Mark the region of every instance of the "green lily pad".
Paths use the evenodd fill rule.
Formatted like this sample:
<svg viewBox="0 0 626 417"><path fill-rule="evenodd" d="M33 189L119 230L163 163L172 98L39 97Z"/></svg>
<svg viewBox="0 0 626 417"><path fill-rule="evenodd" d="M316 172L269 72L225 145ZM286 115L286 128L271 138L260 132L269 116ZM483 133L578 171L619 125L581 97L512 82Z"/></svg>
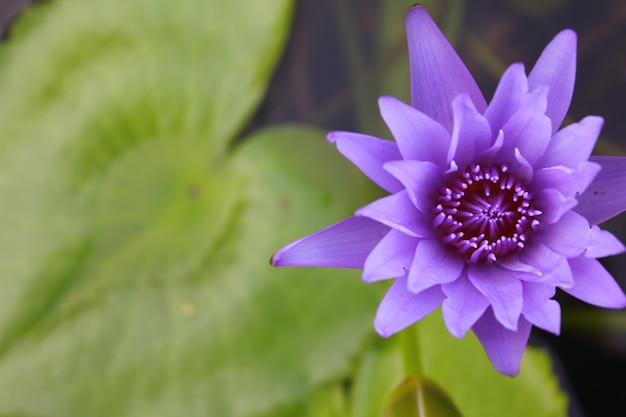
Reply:
<svg viewBox="0 0 626 417"><path fill-rule="evenodd" d="M361 284L357 271L277 269L269 267L269 256L283 244L343 218L371 198L366 179L340 157L319 131L301 128L268 129L234 150L227 149L258 103L286 38L292 2L287 0L252 2L138 0L130 2L66 0L35 7L16 28L10 43L0 51L0 226L0 416L263 416L303 406L311 396L348 375L351 360L371 332L371 320L379 291Z"/></svg>
<svg viewBox="0 0 626 417"><path fill-rule="evenodd" d="M315 130L288 128L264 131L237 150L225 164L211 169L191 147L182 148L165 141L151 141L127 153L103 176L94 197L89 232L70 241L74 244L53 249L20 285L22 296L5 317L5 348L0 359L0 390L5 397L0 411L35 416L188 415L254 416L306 401L318 385L349 375L349 358L355 355L371 331L371 318L379 293L372 287L362 285L356 271L270 268L268 258L281 244L349 214L352 204L369 196L360 174L340 158ZM3 275L3 289L17 284Z"/></svg>
<svg viewBox="0 0 626 417"><path fill-rule="evenodd" d="M16 26L10 42L0 50L0 195L3 203L0 208L2 258L0 262L3 301L0 306L0 329L6 329L0 342L0 352L12 343L23 323L36 321L46 308L24 305L23 300L46 283L45 292L65 291L76 275L59 272L63 282L41 278L44 269L83 269L82 262L92 262L91 251L101 254L116 243L114 237L96 241L94 229L109 229L106 218L94 220L94 210L108 210L102 196L103 177L113 177L117 165L126 163L143 143L165 141L171 147L204 156L204 174L224 156L227 147L259 101L286 38L292 5L290 0L275 0L243 7L235 2L146 0L113 3L107 0L66 0L33 7ZM136 191L130 204L143 202L141 221L147 226L148 216L165 215L153 201L171 179L166 178L154 188ZM138 165L131 176L139 186L142 180L136 174L150 175L160 168ZM175 171L177 151L167 150L172 161L153 159ZM115 208L117 213L134 209L128 205ZM125 214L118 221L134 221Z"/></svg>

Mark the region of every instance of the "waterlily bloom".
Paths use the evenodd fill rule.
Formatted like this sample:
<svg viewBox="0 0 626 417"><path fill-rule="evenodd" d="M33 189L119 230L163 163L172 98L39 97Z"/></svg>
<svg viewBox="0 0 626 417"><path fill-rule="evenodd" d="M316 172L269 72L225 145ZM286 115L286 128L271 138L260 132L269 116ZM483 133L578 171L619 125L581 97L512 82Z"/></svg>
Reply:
<svg viewBox="0 0 626 417"><path fill-rule="evenodd" d="M385 338L416 322L441 305L444 321L451 334L461 338L470 328L478 338L495 368L503 374L516 375L533 325L558 335L560 328L560 306L553 298L557 287L583 301L606 308L625 308L625 294L597 259L626 250L612 234L596 225L626 210L626 157L590 157L604 120L594 115L559 130L572 98L576 64L576 33L565 29L550 42L527 77L523 64L512 64L503 75L491 101L488 105L473 78L424 8L416 6L409 10L406 21L410 63L411 107L391 97L380 97L380 112L396 142L356 133L334 131L327 136L340 152L390 195L358 209L352 217L284 247L271 258L274 266L314 266L362 268L364 282L396 278L378 308L373 327Z"/></svg>

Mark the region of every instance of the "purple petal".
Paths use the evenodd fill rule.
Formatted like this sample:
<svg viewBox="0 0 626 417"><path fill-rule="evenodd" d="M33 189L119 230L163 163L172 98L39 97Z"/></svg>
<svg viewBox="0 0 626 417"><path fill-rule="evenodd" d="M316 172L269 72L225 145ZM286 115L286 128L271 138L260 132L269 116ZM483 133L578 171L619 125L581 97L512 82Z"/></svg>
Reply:
<svg viewBox="0 0 626 417"><path fill-rule="evenodd" d="M519 254L519 259L541 273L540 277L533 273L521 272L513 272L516 277L523 280L558 286L562 288L568 288L574 285L572 273L567 258L554 252L546 246L538 242L528 246Z"/></svg>
<svg viewBox="0 0 626 417"><path fill-rule="evenodd" d="M538 170L534 172L533 181L531 185L535 190L550 189L555 189L563 195L568 197L576 195L576 190L572 194L571 186L572 182L571 177L575 172L573 169L559 165L560 166L555 166Z"/></svg>
<svg viewBox="0 0 626 417"><path fill-rule="evenodd" d="M518 374L521 360L530 335L531 325L523 316L520 316L517 326L518 331L512 331L503 327L494 316L492 310L488 309L473 327L474 332L484 348L491 362L496 369L503 374L510 376L514 376Z"/></svg>
<svg viewBox="0 0 626 417"><path fill-rule="evenodd" d="M367 217L393 228L415 237L428 237L432 235L433 231L431 225L430 217L420 212L414 205L410 199L406 190L399 192L375 201L357 210L356 215Z"/></svg>
<svg viewBox="0 0 626 417"><path fill-rule="evenodd" d="M581 163L578 169L573 169L563 166L555 166L538 170L534 172L532 187L535 189L554 189L564 196L566 200L572 199L585 190L597 175L601 168L600 165L588 161Z"/></svg>
<svg viewBox="0 0 626 417"><path fill-rule="evenodd" d="M590 243L590 227L586 219L582 216L570 210L562 216L558 222L551 224L547 224L543 225L533 238L540 241L553 251L568 258L579 256Z"/></svg>
<svg viewBox="0 0 626 417"><path fill-rule="evenodd" d="M554 286L528 282L523 282L523 289L524 305L522 311L523 316L537 327L557 335L560 334L561 316L561 312L559 303L551 298L555 295L556 289Z"/></svg>
<svg viewBox="0 0 626 417"><path fill-rule="evenodd" d="M500 129L493 144L489 148L484 151L480 153L476 159L477 162L481 163L485 163L490 165L493 164L497 154L498 154L504 143L504 132Z"/></svg>
<svg viewBox="0 0 626 417"><path fill-rule="evenodd" d="M483 294L479 292L469 280L464 272L457 280L443 285L441 287L447 297L442 304L442 309L444 321L451 334L458 338L462 338L465 334L483 314L489 305L489 301Z"/></svg>
<svg viewBox="0 0 626 417"><path fill-rule="evenodd" d="M402 159L396 143L366 135L355 133L339 131L329 133L328 138L330 142L335 143L339 151L373 181L382 188L391 193L399 192L403 187L400 183L382 168L383 164L389 161Z"/></svg>
<svg viewBox="0 0 626 417"><path fill-rule="evenodd" d="M601 223L621 213L626 210L626 172L626 157L614 156L593 156L590 160L601 165L602 169L600 172L584 193L578 197L578 205L575 210L586 218L592 225Z"/></svg>
<svg viewBox="0 0 626 417"><path fill-rule="evenodd" d="M514 149L519 149L524 158L533 166L545 152L552 136L550 119L544 115L547 99L547 89L538 89L526 97L522 106L507 122L502 128L504 132L504 142L499 156L502 158L510 158L514 153Z"/></svg>
<svg viewBox="0 0 626 417"><path fill-rule="evenodd" d="M476 108L481 113L485 113L486 103L475 81L461 60L445 37L423 7L414 5L408 12L406 18L406 27L409 52L411 91L411 100L412 106L434 119L451 132L453 116L451 104L453 99L460 94L465 93L469 95Z"/></svg>
<svg viewBox="0 0 626 417"><path fill-rule="evenodd" d="M495 92L494 96L487 109L485 115L494 133L499 131L507 122L515 112L519 109L528 90L528 83L523 64L517 63L510 66L502 76Z"/></svg>
<svg viewBox="0 0 626 417"><path fill-rule="evenodd" d="M478 113L473 103L467 94L461 94L454 99L452 103L454 118L452 136L447 161L455 160L459 167L464 167L474 159L477 154L485 150L489 147L492 137L492 133L491 128L487 120L482 114Z"/></svg>
<svg viewBox="0 0 626 417"><path fill-rule="evenodd" d="M362 217L349 217L341 222L291 243L274 254L270 261L273 266L317 266L351 268L362 268L368 255L389 230L389 228L373 220Z"/></svg>
<svg viewBox="0 0 626 417"><path fill-rule="evenodd" d="M596 259L588 258L582 256L577 258L569 259L569 263L573 273L575 283L573 287L564 290L571 295L583 301L600 307L611 308L622 308L626 307L626 298L622 290L611 275L606 270Z"/></svg>
<svg viewBox="0 0 626 417"><path fill-rule="evenodd" d="M379 98L379 105L382 116L394 137L404 159L411 160L429 161L443 167L446 162L446 157L450 142L450 135L443 126L425 114L406 104L392 97L384 96Z"/></svg>
<svg viewBox="0 0 626 417"><path fill-rule="evenodd" d="M505 257L498 260L498 265L511 271L517 272L521 272L535 275L539 278L542 274L542 271L521 261L519 255L516 253L511 253Z"/></svg>
<svg viewBox="0 0 626 417"><path fill-rule="evenodd" d="M363 278L364 282L371 282L396 277L404 276L411 266L418 241L418 239L407 235L392 228L387 234L370 253L366 260L364 265Z"/></svg>
<svg viewBox="0 0 626 417"><path fill-rule="evenodd" d="M589 258L600 258L623 253L626 249L622 243L611 233L596 226L592 226L590 234L590 244L586 249L585 256Z"/></svg>
<svg viewBox="0 0 626 417"><path fill-rule="evenodd" d="M440 167L430 162L422 161L393 161L385 164L384 169L390 173L405 186L411 200L416 207L424 213L431 213L435 204L436 195L440 188L444 177Z"/></svg>
<svg viewBox="0 0 626 417"><path fill-rule="evenodd" d="M540 220L543 224L551 224L556 222L566 213L576 206L578 202L576 199L569 199L555 189L544 189L536 194L536 199L534 205L535 208L540 210L542 213Z"/></svg>
<svg viewBox="0 0 626 417"><path fill-rule="evenodd" d="M523 304L522 285L519 279L515 278L511 272L496 265L473 264L468 267L468 277L471 282L489 301L496 317L501 324L512 331L517 329L518 320L522 310Z"/></svg>
<svg viewBox="0 0 626 417"><path fill-rule="evenodd" d="M439 287L433 287L424 291L419 294L414 294L407 290L406 285L406 278L402 277L396 279L381 302L379 306L374 322L374 327L379 334L384 337L388 337L418 321L437 308L443 300L445 296Z"/></svg>
<svg viewBox="0 0 626 417"><path fill-rule="evenodd" d="M514 152L514 159L510 161L509 165L510 171L513 174L519 179L526 183L530 183L532 181L534 172L533 168L529 162L524 157L519 149L515 147Z"/></svg>
<svg viewBox="0 0 626 417"><path fill-rule="evenodd" d="M571 30L564 30L558 34L546 47L528 77L528 83L531 90L545 86L549 88L548 99L548 107L546 113L552 121L552 133L556 132L564 119L570 104L574 88L576 68L576 48L577 38L576 33Z"/></svg>
<svg viewBox="0 0 626 417"><path fill-rule="evenodd" d="M541 168L562 165L574 169L579 168L580 163L588 160L592 150L603 126L603 118L596 116L587 116L579 122L571 124L565 127L553 136L544 154L534 167Z"/></svg>
<svg viewBox="0 0 626 417"><path fill-rule="evenodd" d="M408 289L414 293L418 293L423 290L438 284L448 283L458 278L466 264L462 257L446 248L442 243L435 239L427 239L419 242L416 249L413 262L409 271L408 280Z"/></svg>

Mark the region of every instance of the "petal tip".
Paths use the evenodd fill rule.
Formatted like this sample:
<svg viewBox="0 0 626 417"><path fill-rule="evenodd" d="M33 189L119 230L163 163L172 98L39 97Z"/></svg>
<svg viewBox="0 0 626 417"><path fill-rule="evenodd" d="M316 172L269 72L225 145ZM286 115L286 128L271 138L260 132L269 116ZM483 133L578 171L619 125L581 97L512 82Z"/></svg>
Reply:
<svg viewBox="0 0 626 417"><path fill-rule="evenodd" d="M286 263L282 262L282 255L298 242L294 242L288 245L287 245L274 253L271 257L269 261L270 265L273 267L278 267L285 266L285 264Z"/></svg>
<svg viewBox="0 0 626 417"><path fill-rule="evenodd" d="M621 309L626 308L626 294L625 296L622 292L621 297L621 300L619 296L618 296L616 300L613 301L612 305L610 305L606 308L615 309Z"/></svg>
<svg viewBox="0 0 626 417"><path fill-rule="evenodd" d="M500 373L504 375L513 378L511 377L516 377L519 373L519 367L518 367L515 369L510 370L506 369L498 369L496 368Z"/></svg>
<svg viewBox="0 0 626 417"><path fill-rule="evenodd" d="M546 48L546 49L551 46L557 49L568 48L573 51L576 51L578 38L577 33L573 30L568 28L563 30L556 34Z"/></svg>
<svg viewBox="0 0 626 417"><path fill-rule="evenodd" d="M378 105L381 110L385 107L395 103L398 100L391 96L385 95L378 97Z"/></svg>
<svg viewBox="0 0 626 417"><path fill-rule="evenodd" d="M394 334L394 332L392 331L386 326L382 324L376 319L374 321L374 328L377 333L382 337L384 338L388 338Z"/></svg>
<svg viewBox="0 0 626 417"><path fill-rule="evenodd" d="M559 38L563 39L564 41L573 42L577 42L577 34L574 30L567 28L557 34L556 37Z"/></svg>
<svg viewBox="0 0 626 417"><path fill-rule="evenodd" d="M594 115L589 115L584 118L581 122L591 123L597 130L599 135L599 132L602 128L604 124L604 119L602 116Z"/></svg>
<svg viewBox="0 0 626 417"><path fill-rule="evenodd" d="M407 21L411 16L415 16L419 14L424 14L428 15L428 14L424 6L421 5L417 3L410 7L407 13Z"/></svg>

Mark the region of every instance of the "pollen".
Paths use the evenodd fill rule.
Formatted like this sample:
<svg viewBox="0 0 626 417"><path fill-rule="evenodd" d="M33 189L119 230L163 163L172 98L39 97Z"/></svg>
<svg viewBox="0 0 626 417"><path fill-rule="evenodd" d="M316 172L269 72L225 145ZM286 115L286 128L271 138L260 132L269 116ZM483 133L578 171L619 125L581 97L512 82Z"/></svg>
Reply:
<svg viewBox="0 0 626 417"><path fill-rule="evenodd" d="M529 236L539 227L541 211L533 208L533 197L522 182L510 173L506 165L488 166L473 164L451 178L438 194L434 211L433 225L441 234L442 241L465 258L467 263L492 263L508 254L522 250L528 243Z"/></svg>

